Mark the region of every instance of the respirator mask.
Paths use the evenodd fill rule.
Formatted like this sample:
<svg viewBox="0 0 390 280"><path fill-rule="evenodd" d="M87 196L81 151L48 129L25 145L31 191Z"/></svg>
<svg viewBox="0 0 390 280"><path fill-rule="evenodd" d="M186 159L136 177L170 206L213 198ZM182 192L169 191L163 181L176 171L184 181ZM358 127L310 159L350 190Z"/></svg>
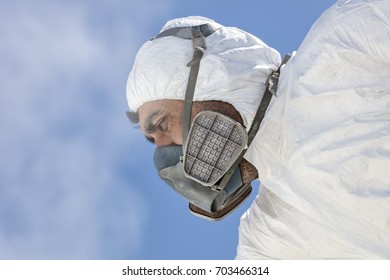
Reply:
<svg viewBox="0 0 390 280"><path fill-rule="evenodd" d="M276 91L279 70L272 72L267 80L264 94L251 126L248 131L239 123L223 114L212 111L202 111L196 115L191 125L191 114L193 98L200 62L206 49L205 38L215 32L220 26L210 23L202 25L187 27L175 27L162 32L151 40L157 40L162 37L173 36L192 41L193 51L193 58L187 65L190 69L184 103L183 118L182 122L183 146L168 146L156 148L154 155L154 163L160 177L177 192L188 200L191 213L210 220L220 220L229 214L241 204L250 195L252 188L250 182L243 183L239 165L243 158L245 153L255 136L273 95Z"/></svg>

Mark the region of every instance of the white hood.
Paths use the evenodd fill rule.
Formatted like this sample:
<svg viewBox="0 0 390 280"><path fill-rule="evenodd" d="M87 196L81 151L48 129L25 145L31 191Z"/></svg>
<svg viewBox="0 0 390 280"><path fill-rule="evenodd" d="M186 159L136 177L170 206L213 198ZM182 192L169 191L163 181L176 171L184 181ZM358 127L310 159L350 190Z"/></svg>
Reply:
<svg viewBox="0 0 390 280"><path fill-rule="evenodd" d="M219 29L205 39L206 45L206 50L200 64L200 68L193 101L216 100L224 101L233 105L243 118L244 125L248 127L251 123L265 89L264 83L271 71L277 69L280 63L280 57L279 53L251 34L233 27L224 27ZM191 40L169 36L147 42L142 46L137 55L127 83L127 99L130 110L135 112L144 102L162 99L184 99L190 68L185 65L192 59L193 51ZM174 27L184 27L204 24L215 21L202 17L189 17L172 20L168 22L161 31Z"/></svg>

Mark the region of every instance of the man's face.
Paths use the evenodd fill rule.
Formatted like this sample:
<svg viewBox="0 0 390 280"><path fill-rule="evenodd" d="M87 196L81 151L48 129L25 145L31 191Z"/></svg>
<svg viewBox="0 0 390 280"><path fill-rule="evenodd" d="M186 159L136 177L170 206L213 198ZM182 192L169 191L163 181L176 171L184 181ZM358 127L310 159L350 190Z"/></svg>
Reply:
<svg viewBox="0 0 390 280"><path fill-rule="evenodd" d="M140 106L138 112L140 128L147 140L153 143L158 147L183 144L182 133L182 118L184 101L180 100L158 100L147 102ZM237 110L232 105L219 101L197 101L193 103L191 115L192 120L200 111L209 110L219 112L241 123L242 123L241 117ZM240 165L244 183L245 182L249 182L258 177L258 174L256 168L244 159L243 160Z"/></svg>
<svg viewBox="0 0 390 280"><path fill-rule="evenodd" d="M181 100L170 100L166 99L164 100L149 101L140 106L138 113L141 131L150 142L154 143L158 147L173 145L183 145L182 132L182 119L184 102ZM219 112L233 119L242 124L242 120L240 115L231 104L220 101L195 101L192 106L191 119L193 119L200 111L209 110Z"/></svg>
<svg viewBox="0 0 390 280"><path fill-rule="evenodd" d="M138 110L140 123L140 128L147 140L153 143L158 147L173 145L182 145L183 140L182 137L182 124L183 104L183 100L157 100L144 103Z"/></svg>
<svg viewBox="0 0 390 280"><path fill-rule="evenodd" d="M139 125L142 132L147 139L158 147L171 146L177 145L178 146L183 145L183 141L182 130L182 123L184 100L158 100L146 102L138 108L138 116L128 117L135 121L139 120ZM189 194L194 194L195 200L199 202L203 205L207 205L208 199L200 202L196 195L199 191L204 192L202 188L199 189L200 184L187 178L182 170L178 176L173 170L177 170L178 154L179 146L171 149L156 149L154 161L157 155L157 163L161 159L174 159L171 165L165 166L163 170L170 168L170 172L160 173L162 169L158 168L160 177L167 182L173 182L169 184L174 188L182 189L181 193L185 196ZM230 104L220 101L196 101L192 103L191 122L197 114L202 111L213 111L218 112L233 119L242 124L242 119L238 111ZM241 175L242 185L234 186L242 189L258 177L258 172L254 166L243 158L239 165ZM224 210L216 212L216 216L195 206L196 204L190 208L196 213L204 215L208 217L222 217L223 211L228 210L230 206ZM242 199L246 197L251 188L246 188L244 192L229 205L233 206ZM172 154L161 153L162 151L167 152ZM235 197L232 194L231 198Z"/></svg>

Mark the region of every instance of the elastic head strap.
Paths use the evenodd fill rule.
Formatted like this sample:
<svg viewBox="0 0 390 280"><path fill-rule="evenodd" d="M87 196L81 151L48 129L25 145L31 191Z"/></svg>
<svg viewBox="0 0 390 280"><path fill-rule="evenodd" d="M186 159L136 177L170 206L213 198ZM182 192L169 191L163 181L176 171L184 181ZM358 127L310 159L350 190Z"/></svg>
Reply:
<svg viewBox="0 0 390 280"><path fill-rule="evenodd" d="M265 83L266 87L261 101L250 128L248 132L248 139L247 146L249 147L251 143L255 137L259 129L261 123L265 115L265 113L272 99L272 95L276 95L277 86L281 67L289 61L290 55L286 55L283 60L281 64L277 70L272 72L269 76ZM242 160L247 150L248 149L244 149L233 164L227 171L221 180L220 184L214 187L216 191L221 191L226 185L229 180L237 167Z"/></svg>
<svg viewBox="0 0 390 280"><path fill-rule="evenodd" d="M159 38L170 36L173 36L184 39L192 39L193 37L193 29L195 28L199 30L199 32L204 36L202 37L207 37L213 33L222 26L215 23L206 23L208 24L197 25L199 26L179 27L175 27L165 30L160 33L155 37L152 40Z"/></svg>
<svg viewBox="0 0 390 280"><path fill-rule="evenodd" d="M205 47L204 37L200 30L199 26L192 27L192 39L193 51L194 51L192 60L187 64L187 67L191 67L190 69L185 96L182 123L182 133L183 141L187 139L190 127L192 107L193 98L195 90L198 73L199 73L200 61L202 59L206 46Z"/></svg>
<svg viewBox="0 0 390 280"><path fill-rule="evenodd" d="M222 27L218 24L210 23L189 27L176 27L166 30L162 32L151 40L168 36L173 36L178 37L184 39L191 39L194 53L191 61L187 65L190 69L185 96L184 103L182 123L182 128L183 142L187 137L189 132L190 126L192 106L193 98L201 60L206 49L205 38L206 37L214 33L218 29Z"/></svg>

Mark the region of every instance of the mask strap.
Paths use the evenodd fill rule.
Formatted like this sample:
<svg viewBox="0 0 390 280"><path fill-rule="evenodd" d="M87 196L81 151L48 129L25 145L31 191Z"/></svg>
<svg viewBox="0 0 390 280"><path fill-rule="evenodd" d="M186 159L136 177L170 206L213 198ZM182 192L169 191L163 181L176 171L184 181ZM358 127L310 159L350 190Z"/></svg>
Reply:
<svg viewBox="0 0 390 280"><path fill-rule="evenodd" d="M214 33L218 29L222 27L219 24L213 23L202 24L202 25L186 27L176 27L168 29L164 31L159 34L154 38L152 40L168 36L173 36L185 39L191 39L194 53L191 61L187 65L190 69L185 96L182 123L182 131L183 139L187 139L190 127L191 115L193 98L200 64L200 60L201 60L205 51L206 47L204 38Z"/></svg>
<svg viewBox="0 0 390 280"><path fill-rule="evenodd" d="M184 101L184 105L182 123L182 140L187 139L190 127L190 124L193 98L200 64L200 60L202 59L206 46L205 45L204 37L198 25L191 28L192 34L192 43L194 51L192 60L187 64L187 67L190 67L190 71L188 79L186 91Z"/></svg>
<svg viewBox="0 0 390 280"><path fill-rule="evenodd" d="M209 36L214 33L217 29L221 28L222 26L216 23L211 22L209 23L196 26L180 27L174 27L163 31L151 40L169 36L173 36L184 39L192 39L193 37L193 29L195 28L199 30L199 31L205 38Z"/></svg>
<svg viewBox="0 0 390 280"><path fill-rule="evenodd" d="M269 76L265 83L266 87L263 97L254 118L251 126L248 132L248 139L247 146L248 148L255 137L258 131L260 125L265 115L265 113L272 99L272 95L276 95L276 91L281 67L290 59L291 55L286 55L283 60L281 64L277 70L272 72ZM224 188L236 169L246 153L247 149L244 149L233 164L227 171L221 180L220 184L213 186L216 191L220 191Z"/></svg>
<svg viewBox="0 0 390 280"><path fill-rule="evenodd" d="M272 71L268 77L265 83L266 87L263 97L256 113L250 129L248 133L248 147L256 135L260 125L265 115L265 113L272 99L272 95L276 96L276 93L281 67L287 63L291 56L291 55L287 54L284 58L279 67L276 71Z"/></svg>

